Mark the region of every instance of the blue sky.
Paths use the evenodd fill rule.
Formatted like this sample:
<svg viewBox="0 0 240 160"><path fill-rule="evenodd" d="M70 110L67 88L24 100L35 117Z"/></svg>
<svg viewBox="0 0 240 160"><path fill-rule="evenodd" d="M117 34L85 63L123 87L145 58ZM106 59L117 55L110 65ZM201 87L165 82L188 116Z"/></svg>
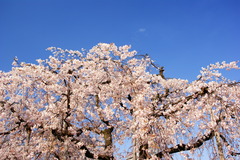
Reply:
<svg viewBox="0 0 240 160"><path fill-rule="evenodd" d="M100 42L111 43L113 42L119 45L131 44L133 49L138 51L141 54L149 54L155 61L158 65L165 67L167 77L173 77L194 80L202 67L215 62L240 60L240 1L236 0L0 0L0 70L9 71L13 60L14 56L18 57L20 61L31 63L35 63L35 59L41 58L45 60L51 53L44 50L51 46L60 47L66 49L75 49L79 50L82 48L88 49ZM232 72L226 75L233 79L240 80L240 76L236 72Z"/></svg>

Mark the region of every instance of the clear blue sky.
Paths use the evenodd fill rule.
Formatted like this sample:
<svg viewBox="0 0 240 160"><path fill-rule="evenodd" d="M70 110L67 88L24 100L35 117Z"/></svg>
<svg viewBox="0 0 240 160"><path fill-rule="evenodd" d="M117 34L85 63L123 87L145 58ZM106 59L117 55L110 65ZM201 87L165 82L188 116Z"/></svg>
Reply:
<svg viewBox="0 0 240 160"><path fill-rule="evenodd" d="M165 66L167 77L173 77L194 80L198 74L200 69L211 63L226 61L240 60L240 0L0 0L0 70L9 71L15 55L22 61L30 63L35 63L35 59L41 58L45 60L51 53L44 50L48 47L54 46L66 49L79 49L83 48L88 49L100 42L110 43L114 42L118 45L131 44L133 48L141 54L148 53L155 61L159 66ZM234 72L229 76L233 79L240 80L240 76Z"/></svg>

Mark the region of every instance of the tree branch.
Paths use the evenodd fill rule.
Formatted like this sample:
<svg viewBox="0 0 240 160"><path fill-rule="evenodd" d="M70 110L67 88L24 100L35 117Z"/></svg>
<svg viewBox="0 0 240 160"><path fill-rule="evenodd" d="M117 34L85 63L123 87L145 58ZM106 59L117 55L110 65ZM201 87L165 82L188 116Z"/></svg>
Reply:
<svg viewBox="0 0 240 160"><path fill-rule="evenodd" d="M190 144L191 143L187 144L179 144L173 147L167 149L156 154L157 157L162 158L164 154L171 154L183 151L192 150L190 149L198 148L203 145L203 143L213 138L214 134L214 133L213 129L212 131L205 135L204 135L195 142L196 143Z"/></svg>

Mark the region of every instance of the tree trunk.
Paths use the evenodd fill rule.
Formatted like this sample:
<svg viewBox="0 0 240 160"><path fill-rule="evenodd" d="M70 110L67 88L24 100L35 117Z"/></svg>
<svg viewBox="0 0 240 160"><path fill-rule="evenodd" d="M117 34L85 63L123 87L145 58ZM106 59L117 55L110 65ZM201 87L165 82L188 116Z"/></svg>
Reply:
<svg viewBox="0 0 240 160"><path fill-rule="evenodd" d="M225 160L224 156L223 147L221 141L220 135L219 132L215 132L215 137L217 145L218 155L220 160Z"/></svg>

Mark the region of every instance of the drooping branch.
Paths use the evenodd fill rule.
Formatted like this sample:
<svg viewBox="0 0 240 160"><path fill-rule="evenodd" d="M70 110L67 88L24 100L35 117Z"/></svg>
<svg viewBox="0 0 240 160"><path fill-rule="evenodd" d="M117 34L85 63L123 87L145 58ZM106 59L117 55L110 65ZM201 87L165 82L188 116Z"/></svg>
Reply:
<svg viewBox="0 0 240 160"><path fill-rule="evenodd" d="M220 137L223 141L226 146L230 146L226 138L221 134L220 133ZM230 155L235 156L240 156L240 153L239 152L229 151L230 153Z"/></svg>
<svg viewBox="0 0 240 160"><path fill-rule="evenodd" d="M167 153L167 154L171 154L184 151L190 150L196 148L198 148L203 145L203 143L211 139L215 136L216 136L216 132L213 130L212 129L209 133L204 135L200 138L194 143L183 144L179 144L173 147L167 149L156 154L159 158L163 157L163 155ZM208 94L212 94L212 92L209 92L207 89L209 88L204 88L203 87L202 92L197 93L200 95ZM220 115L215 121L217 125L224 119L224 115L220 114ZM240 155L240 153L230 151L230 153L233 157L234 156ZM225 137L224 136L220 134L220 136L224 142L228 144ZM191 98L190 96L189 99L193 98L191 94ZM221 99L223 98L219 97L220 100L223 100ZM229 108L228 104L226 107L227 108Z"/></svg>
<svg viewBox="0 0 240 160"><path fill-rule="evenodd" d="M173 147L167 149L156 154L157 157L161 158L165 155L163 154L171 154L179 152L186 151L196 148L198 148L203 145L203 143L213 138L214 136L214 132L213 130L209 132L210 133L204 135L198 139L197 140L195 143L181 144L179 144Z"/></svg>
<svg viewBox="0 0 240 160"><path fill-rule="evenodd" d="M13 131L17 129L20 125L17 125L17 126L13 128L8 131L2 132L0 132L0 135L7 135L11 133Z"/></svg>
<svg viewBox="0 0 240 160"><path fill-rule="evenodd" d="M9 130L4 132L0 132L0 135L7 135L11 133L13 131L14 131L21 126L22 123L27 122L19 115L17 115L17 117L18 121L14 123L17 125L11 129L9 129ZM12 102L14 103L9 104L10 108L10 110L13 114L14 113L16 112L13 106L11 106L18 103L16 102ZM2 105L6 104L8 102L2 101L0 103L2 103ZM25 127L28 125L23 126Z"/></svg>
<svg viewBox="0 0 240 160"><path fill-rule="evenodd" d="M52 133L59 141L64 142L64 141L63 137L68 136L66 137L71 137L72 140L71 141L75 143L75 144L79 142L79 140L75 138L73 134L67 133L69 134L65 134L63 133L58 131L57 129L53 129L52 132ZM85 156L88 158L94 158L94 154L84 145L80 147L80 150L85 150ZM111 158L110 156L106 155L100 155L102 154L98 155L98 160L110 160ZM81 135L83 133L82 130L83 129L79 129L77 133L77 136Z"/></svg>
<svg viewBox="0 0 240 160"><path fill-rule="evenodd" d="M103 136L105 143L105 149L107 149L107 148L112 146L113 144L112 135L112 131L113 133L114 128L111 124L110 126L110 122L107 120L105 120L103 115L100 110L99 112L98 110L98 114L99 116L101 121L106 125L107 125L107 128L101 131L101 134L103 134ZM100 102L99 97L98 95L94 96L96 97L96 105L99 109L100 107ZM102 156L106 158L107 158L107 159L111 157L113 157L114 156L110 156L110 157L105 155Z"/></svg>
<svg viewBox="0 0 240 160"><path fill-rule="evenodd" d="M184 105L185 104L191 100L198 99L198 98L203 96L207 94L210 95L215 93L215 90L209 91L209 87L207 85L206 87L202 87L201 90L194 93L185 97ZM167 116L161 111L166 111L166 110L170 104L167 104L162 108L162 109L154 111L156 112L151 115L157 117L162 116ZM158 98L159 102L162 102L162 99L165 98L170 95L171 92L167 92L167 89L166 92L162 95L160 96L159 94L155 97ZM168 113L170 115L175 114L177 112L181 111L181 108L182 110L184 106L182 105L177 109L173 110ZM232 83L226 84L229 88L230 87L236 86L240 84L240 82L234 82ZM176 105L182 102L183 100L181 99L173 103L171 103L171 105ZM217 88L221 87L225 84L220 84ZM222 99L221 97L217 96L218 99Z"/></svg>
<svg viewBox="0 0 240 160"><path fill-rule="evenodd" d="M152 114L152 116L157 117L164 116L166 118L170 117L168 115L171 115L175 114L177 112L181 111L183 109L184 105L180 106L179 108L171 111L166 115L162 112L165 112L170 104L171 105L173 106L178 104L182 102L183 100L181 99L173 103L169 103L163 106L163 108L155 111L156 112ZM208 89L208 87L205 87L201 88L201 90L194 93L190 95L185 97L185 99L184 104L186 104L191 100L197 99L200 96L204 96L206 94L211 94L215 92L213 91L209 92ZM161 102L161 99L163 96L158 96L158 97ZM164 99L165 98L169 95L164 94Z"/></svg>

